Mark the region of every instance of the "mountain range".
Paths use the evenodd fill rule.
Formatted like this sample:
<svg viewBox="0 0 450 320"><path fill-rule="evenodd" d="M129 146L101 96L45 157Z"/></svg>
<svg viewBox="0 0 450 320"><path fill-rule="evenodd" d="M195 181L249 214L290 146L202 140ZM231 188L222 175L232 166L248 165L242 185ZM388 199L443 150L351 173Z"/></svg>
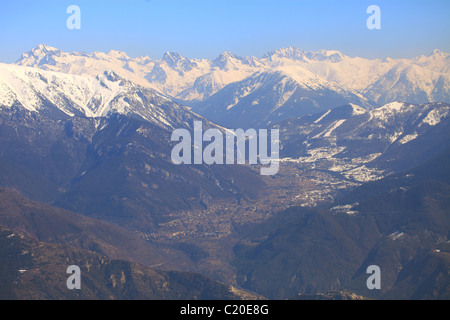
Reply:
<svg viewBox="0 0 450 320"><path fill-rule="evenodd" d="M226 51L214 60L186 58L177 53L166 52L160 61L147 57L131 58L122 52L69 53L41 44L12 64L0 64L0 255L12 262L2 266L0 297L50 299L69 298L94 299L234 299L251 298L292 299L338 297L402 298L411 299L449 299L449 193L448 142L450 137L449 54L436 50L431 55L408 59L373 59L353 58L332 50L306 52L292 47L273 51L260 58L242 58ZM173 129L193 130L194 121L201 121L205 129L250 128L278 129L280 133L280 170L276 176L260 176L258 165L175 165L171 160ZM66 295L59 286L44 288L46 282L65 283L64 264L71 259L93 271L87 275L87 290L80 295ZM384 278L382 291L367 291L365 268L371 264L380 265Z"/></svg>
<svg viewBox="0 0 450 320"><path fill-rule="evenodd" d="M430 102L450 102L449 54L436 50L429 55L408 59L369 59L347 56L335 50L305 51L292 47L280 49L269 53L260 58L252 57L240 57L226 51L214 59L189 59L177 53L166 52L161 60L154 60L147 57L130 58L123 52L111 51L107 54L98 52L88 54L76 52L68 53L46 45L40 45L23 55L15 64L71 74L96 76L106 70L111 71L137 84L152 88L186 105L190 106L198 113L221 125L232 127L266 126L291 117L330 109L350 102L369 109L396 101L420 104Z"/></svg>
<svg viewBox="0 0 450 320"><path fill-rule="evenodd" d="M3 80L2 85L0 116L2 147L0 153L4 186L15 188L34 200L55 202L68 209L89 215L108 217L123 224L133 223L135 227L148 228L171 220L172 210L204 208L212 198L234 201L255 195L260 177L250 169L239 166L177 166L171 162L171 136L173 128L192 128L195 120L203 121L205 128L212 127L223 129L152 90L120 79L115 73L96 78L44 71L39 69L4 65L0 67Z"/></svg>

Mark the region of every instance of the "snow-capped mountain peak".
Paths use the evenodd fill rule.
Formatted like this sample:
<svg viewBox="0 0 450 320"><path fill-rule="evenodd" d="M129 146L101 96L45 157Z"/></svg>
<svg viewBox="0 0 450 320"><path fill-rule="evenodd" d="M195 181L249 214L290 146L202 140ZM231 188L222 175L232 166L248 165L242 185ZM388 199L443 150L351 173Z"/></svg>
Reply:
<svg viewBox="0 0 450 320"><path fill-rule="evenodd" d="M432 56L444 56L442 55L448 56L448 54L447 54L442 51L438 49L436 49L429 55Z"/></svg>
<svg viewBox="0 0 450 320"><path fill-rule="evenodd" d="M243 58L236 55L230 52L223 52L215 59L211 63L211 67L217 68L226 72L232 70L241 70L245 69L249 67L254 67L253 72L259 69L257 65L254 60L255 59L249 58Z"/></svg>
<svg viewBox="0 0 450 320"><path fill-rule="evenodd" d="M131 59L125 52L121 51L113 50L109 50L111 51L107 54L111 57L121 60L131 60Z"/></svg>
<svg viewBox="0 0 450 320"><path fill-rule="evenodd" d="M49 53L57 53L62 52L62 51L54 47L44 44L39 44L37 47L32 50L32 52L36 54L37 53L44 53L48 54Z"/></svg>
<svg viewBox="0 0 450 320"><path fill-rule="evenodd" d="M178 53L174 52L165 52L163 56L162 61L164 61L168 63L169 64L176 64L178 61L186 59Z"/></svg>
<svg viewBox="0 0 450 320"><path fill-rule="evenodd" d="M166 62L169 67L178 71L185 72L189 71L196 67L196 63L183 56L178 53L174 52L166 52L163 57L161 61L162 62Z"/></svg>
<svg viewBox="0 0 450 320"><path fill-rule="evenodd" d="M216 59L212 61L212 65L213 67L217 67L220 69L224 69L229 66L230 63L234 63L231 61L236 60L242 60L242 58L238 57L232 53L230 52L222 52Z"/></svg>
<svg viewBox="0 0 450 320"><path fill-rule="evenodd" d="M45 64L54 64L53 56L60 56L64 52L56 48L44 44L40 44L28 52L22 54L22 55L18 62L21 61L25 65L35 65L39 66Z"/></svg>
<svg viewBox="0 0 450 320"><path fill-rule="evenodd" d="M156 91L152 89L141 86L130 81L113 71L106 71L94 77L85 75L74 75L28 67L4 64L0 64L0 108L22 107L30 111L58 119L76 116L91 117L106 117L115 113L128 115L146 120L162 127L175 127L183 125L184 121L180 123L181 115L188 113L187 109L176 104Z"/></svg>
<svg viewBox="0 0 450 320"><path fill-rule="evenodd" d="M292 46L289 46L291 47L278 49L277 50L270 52L264 55L263 58L267 58L272 61L275 60L279 59L284 58L295 60L301 60L303 57L304 52L301 50Z"/></svg>
<svg viewBox="0 0 450 320"><path fill-rule="evenodd" d="M304 51L298 48L290 46L291 47L279 49L268 53L262 58L267 58L271 61L284 60L288 59L289 60L301 62L308 62L309 60L316 61L327 61L333 63L340 62L345 56L340 52L336 50L330 50L308 51Z"/></svg>
<svg viewBox="0 0 450 320"><path fill-rule="evenodd" d="M437 49L430 54L410 59L369 59L347 56L336 50L305 51L292 46L269 52L261 58L249 57L240 57L226 50L213 60L203 59L189 59L176 52L166 52L160 60L153 60L147 57L131 58L123 52L112 50L108 54L97 52L91 54L74 52L68 53L46 45L40 45L24 55L16 64L72 74L95 76L111 69L117 74L137 84L152 88L178 99L187 101L203 101L232 83L237 83L258 73L285 68L284 72L291 78L312 88L330 87L339 91L344 90L370 103L374 107L386 104L393 101L404 101L412 103L424 103L432 101L450 102L450 55ZM355 100L347 100L341 104L352 102L360 103ZM328 104L325 108L333 107Z"/></svg>
<svg viewBox="0 0 450 320"><path fill-rule="evenodd" d="M135 62L123 52L112 50L108 53L96 52L92 53L74 52L70 53L45 45L39 45L29 52L23 54L16 64L22 66L36 67L45 70L60 72L68 74L79 75L94 77L108 70L112 70L117 74L137 84L151 88L155 87L144 79L143 75L150 66L142 64L139 59Z"/></svg>
<svg viewBox="0 0 450 320"><path fill-rule="evenodd" d="M63 51L59 49L58 48L47 45L47 44L42 43L40 44L39 44L34 48L31 50L29 51L34 53L43 52L48 53L55 52L59 52Z"/></svg>

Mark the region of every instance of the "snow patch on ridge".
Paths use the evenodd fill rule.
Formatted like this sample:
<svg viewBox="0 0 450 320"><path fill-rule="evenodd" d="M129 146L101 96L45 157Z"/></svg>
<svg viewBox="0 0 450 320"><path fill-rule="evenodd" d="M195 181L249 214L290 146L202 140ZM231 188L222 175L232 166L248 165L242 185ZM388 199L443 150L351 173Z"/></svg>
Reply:
<svg viewBox="0 0 450 320"><path fill-rule="evenodd" d="M449 112L448 108L445 108L445 110L438 109L434 109L428 113L428 114L424 119L422 122L422 123L427 124L431 126L434 126L440 123L442 119L446 117L447 116Z"/></svg>
<svg viewBox="0 0 450 320"><path fill-rule="evenodd" d="M412 133L414 134L410 134L403 137L399 142L401 144L405 144L417 138L418 137L418 133Z"/></svg>

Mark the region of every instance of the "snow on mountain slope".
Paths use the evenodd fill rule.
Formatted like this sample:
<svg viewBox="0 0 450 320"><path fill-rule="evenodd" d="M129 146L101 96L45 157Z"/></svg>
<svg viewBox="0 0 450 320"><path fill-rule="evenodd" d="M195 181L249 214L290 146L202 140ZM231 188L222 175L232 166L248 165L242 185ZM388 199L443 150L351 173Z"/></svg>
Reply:
<svg viewBox="0 0 450 320"><path fill-rule="evenodd" d="M189 102L203 101L218 92L224 89L227 85L241 81L258 73L274 70L284 69L292 78L303 77L307 70L313 76L309 77L320 83L325 81L353 94L364 100L371 100L380 105L395 101L403 101L411 103L422 103L434 101L450 102L449 86L450 54L437 50L427 56L423 55L412 59L368 59L357 57L349 57L338 51L334 50L304 51L293 47L279 49L265 55L261 58L237 56L229 52L223 52L215 60L201 59L189 59L177 53L166 52L161 60L153 60L148 57L131 58L121 51L111 51L107 53L96 52L89 54L77 52L69 53L44 45L40 45L29 52L23 54L16 64L73 74L95 76L106 71L111 71L137 84L155 89L177 99Z"/></svg>
<svg viewBox="0 0 450 320"><path fill-rule="evenodd" d="M272 124L285 119L307 113L313 113L353 102L369 110L394 101L402 101L414 103L426 103L436 101L450 102L450 91L448 67L449 55L438 50L429 56L423 56L413 59L367 59L356 57L352 58L333 50L322 50L314 52L307 52L291 47L274 51L259 59L261 70L238 82L233 82L210 97L193 105L193 110L222 124L233 127L240 126L245 127ZM207 83L212 86L213 80Z"/></svg>
<svg viewBox="0 0 450 320"><path fill-rule="evenodd" d="M286 119L309 113L315 113L351 102L371 109L372 104L364 98L343 89L336 84L322 79L311 72L298 65L280 66L268 71L255 73L241 81L230 84L209 98L193 106L194 111L222 125L235 128L242 127L246 128L253 127L262 127L279 122Z"/></svg>
<svg viewBox="0 0 450 320"><path fill-rule="evenodd" d="M273 67L280 66L290 67L296 65L308 70L317 76L329 82L334 82L347 90L358 92L364 90L367 86L375 81L390 68L398 62L392 59L386 59L383 61L379 59L375 59L371 60L358 57L353 58L345 55L335 50L322 50L314 52L303 51L297 48L290 47L283 49L279 49L264 56L263 61L268 65Z"/></svg>
<svg viewBox="0 0 450 320"><path fill-rule="evenodd" d="M4 64L0 64L0 107L7 108L17 105L23 106L27 110L60 117L71 117L77 115L89 117L104 117L113 113L117 113L134 115L164 127L178 126L185 121L185 114L190 113L187 109L176 104L156 91L133 83L112 72L105 72L95 77L67 74L59 72L47 71L35 68Z"/></svg>
<svg viewBox="0 0 450 320"><path fill-rule="evenodd" d="M442 50L435 49L431 54L427 56L423 55L417 57L412 60L413 63L426 68L430 69L431 71L443 73L450 73L450 55L447 53L440 51Z"/></svg>
<svg viewBox="0 0 450 320"><path fill-rule="evenodd" d="M405 170L421 159L430 157L448 147L448 140L450 132L450 105L443 103L433 103L418 105L397 102L393 102L370 111L365 110L356 105L351 104L313 115L308 115L282 122L272 127L280 129L281 144L280 153L283 162L312 163L314 168L339 173L347 179L360 182L376 180L381 178L396 170Z"/></svg>
<svg viewBox="0 0 450 320"><path fill-rule="evenodd" d="M395 100L408 102L413 101L417 103L425 103L431 101L450 101L450 73L443 73L434 71L418 65L412 64L401 63L392 68L375 82L366 88L364 94L368 97L382 104L391 102Z"/></svg>
<svg viewBox="0 0 450 320"><path fill-rule="evenodd" d="M243 79L262 69L263 65L253 58L241 58L225 51L214 60L196 59L190 60L178 54L172 53L166 53L161 61L157 62L152 70L145 78L162 92L182 100L197 101L202 100L210 96L229 84ZM180 67L182 64L189 67ZM171 57L169 62L167 56Z"/></svg>
<svg viewBox="0 0 450 320"><path fill-rule="evenodd" d="M112 71L121 76L137 84L148 87L154 87L143 78L151 69L154 63L149 57L141 57L133 59L129 57L123 52L112 50L107 54L102 52L95 52L90 54L79 52L69 53L46 45L40 44L35 48L28 52L24 53L16 63L17 65L35 67L45 70L60 72L69 74L80 75L96 76L107 71Z"/></svg>
<svg viewBox="0 0 450 320"><path fill-rule="evenodd" d="M176 98L184 100L200 100L218 91L230 83L241 80L259 70L262 65L256 58L241 58L226 52L221 54L215 60L199 59L189 59L176 52L166 52L160 60L153 60L148 57L131 58L123 52L112 50L108 53L96 52L90 54L79 52L68 53L46 45L41 45L22 55L16 64L24 66L36 67L46 70L57 71L71 74L95 76L106 71L111 71L137 84L155 89Z"/></svg>

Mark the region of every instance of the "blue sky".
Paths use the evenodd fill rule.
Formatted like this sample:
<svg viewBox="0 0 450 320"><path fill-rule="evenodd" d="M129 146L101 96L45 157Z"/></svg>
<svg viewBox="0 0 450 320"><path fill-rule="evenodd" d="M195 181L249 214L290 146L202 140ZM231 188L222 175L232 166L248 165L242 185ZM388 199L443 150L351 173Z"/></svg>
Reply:
<svg viewBox="0 0 450 320"><path fill-rule="evenodd" d="M48 1L0 0L0 62L14 62L26 51L42 43L67 51L82 51L87 52L116 50L125 51L130 57L145 56L160 59L165 51L176 51L190 58L215 58L220 52L229 51L242 56L262 56L266 52L291 45L305 50L336 49L348 55L372 58L397 57L411 57L430 53L434 48L450 52L450 0L407 1L403 0L230 0L129 0ZM70 30L66 27L67 7L74 4L81 8L81 30ZM369 16L366 12L367 7L374 4L381 8L381 30L368 30L365 22Z"/></svg>

